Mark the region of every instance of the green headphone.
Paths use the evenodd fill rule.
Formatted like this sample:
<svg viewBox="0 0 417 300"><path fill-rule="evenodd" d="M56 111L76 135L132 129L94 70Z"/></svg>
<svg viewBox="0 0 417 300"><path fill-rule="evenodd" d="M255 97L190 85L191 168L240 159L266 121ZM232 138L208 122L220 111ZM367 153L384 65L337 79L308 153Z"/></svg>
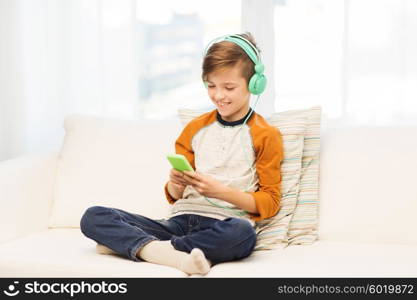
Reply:
<svg viewBox="0 0 417 300"><path fill-rule="evenodd" d="M227 35L215 39L210 42L205 49L204 56L207 54L207 49L213 44L222 41L229 41L234 43L241 47L247 54L254 64L254 68L255 72L249 81L248 87L249 93L256 95L260 95L266 89L267 80L264 74L264 66L261 61L261 58L259 52L256 48L251 42L244 38L238 35ZM207 89L207 82L204 83Z"/></svg>

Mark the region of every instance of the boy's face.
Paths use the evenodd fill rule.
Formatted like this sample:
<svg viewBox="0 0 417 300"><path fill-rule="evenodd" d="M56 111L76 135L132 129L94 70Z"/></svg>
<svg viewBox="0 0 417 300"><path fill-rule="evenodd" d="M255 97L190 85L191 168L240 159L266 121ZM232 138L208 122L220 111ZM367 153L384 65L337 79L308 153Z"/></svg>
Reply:
<svg viewBox="0 0 417 300"><path fill-rule="evenodd" d="M246 81L244 77L242 77L239 65L235 65L237 66L221 69L213 72L207 75L208 89L208 95L213 102L223 120L231 122L243 118L247 113L249 109L249 103L250 95Z"/></svg>

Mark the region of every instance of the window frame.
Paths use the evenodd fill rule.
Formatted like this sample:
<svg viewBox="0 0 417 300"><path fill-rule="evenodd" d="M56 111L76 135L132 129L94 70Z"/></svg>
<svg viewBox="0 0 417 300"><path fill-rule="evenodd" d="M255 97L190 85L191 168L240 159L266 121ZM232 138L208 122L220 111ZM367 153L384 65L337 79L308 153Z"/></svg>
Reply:
<svg viewBox="0 0 417 300"><path fill-rule="evenodd" d="M268 83L265 92L261 94L261 96L255 110L263 116L268 118L275 110L275 76L274 72L275 60L275 42L274 19L274 14L275 0L242 0L241 7L241 22L242 32L247 31L251 32L254 36L257 44L261 51L261 57L262 61L265 66L265 74ZM252 100L256 97L252 96Z"/></svg>

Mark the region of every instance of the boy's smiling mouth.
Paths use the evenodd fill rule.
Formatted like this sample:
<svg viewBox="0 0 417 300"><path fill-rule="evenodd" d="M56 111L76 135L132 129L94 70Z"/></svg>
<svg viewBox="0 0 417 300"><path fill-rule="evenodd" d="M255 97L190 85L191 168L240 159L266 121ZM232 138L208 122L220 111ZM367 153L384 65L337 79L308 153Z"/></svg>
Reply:
<svg viewBox="0 0 417 300"><path fill-rule="evenodd" d="M226 107L232 103L230 102L217 102L217 106L222 108Z"/></svg>

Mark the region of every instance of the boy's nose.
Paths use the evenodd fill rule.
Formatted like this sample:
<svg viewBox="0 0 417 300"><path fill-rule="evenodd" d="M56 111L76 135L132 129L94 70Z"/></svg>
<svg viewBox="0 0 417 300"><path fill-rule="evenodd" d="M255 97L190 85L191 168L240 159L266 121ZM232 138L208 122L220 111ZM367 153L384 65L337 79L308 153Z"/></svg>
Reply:
<svg viewBox="0 0 417 300"><path fill-rule="evenodd" d="M216 91L218 92L215 92L214 97L215 100L218 101L223 100L225 96L223 95L225 94L220 91Z"/></svg>

